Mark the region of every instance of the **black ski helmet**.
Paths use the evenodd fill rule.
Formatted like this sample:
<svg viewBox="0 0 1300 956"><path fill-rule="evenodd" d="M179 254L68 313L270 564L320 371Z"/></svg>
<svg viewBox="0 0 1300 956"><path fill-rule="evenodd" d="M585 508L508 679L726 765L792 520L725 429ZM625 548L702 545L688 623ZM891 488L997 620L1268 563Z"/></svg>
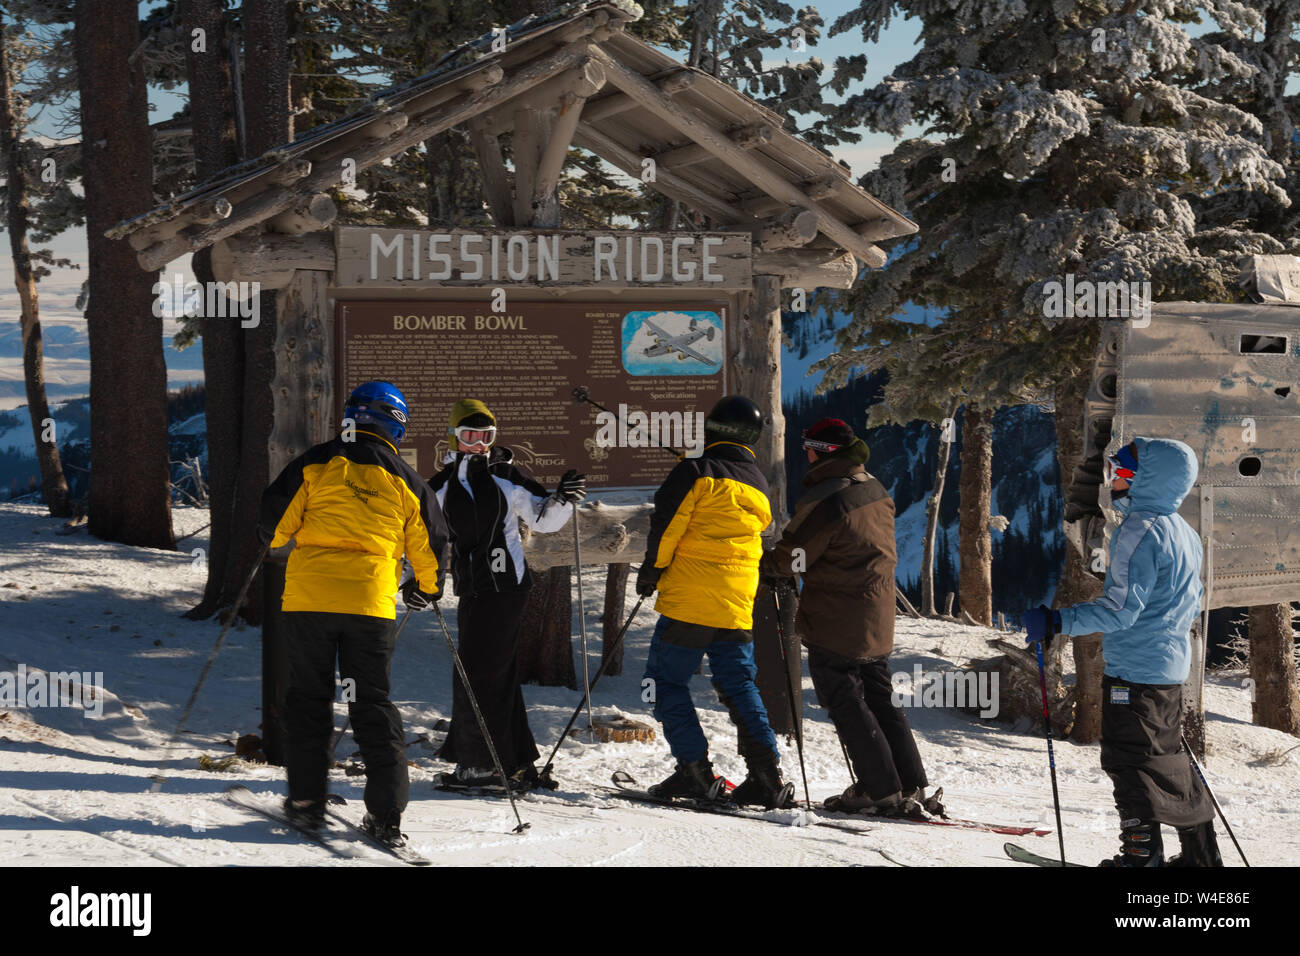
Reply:
<svg viewBox="0 0 1300 956"><path fill-rule="evenodd" d="M742 395L728 395L719 400L705 419L705 442L731 441L749 445L757 441L762 432L764 422L762 413L755 403Z"/></svg>

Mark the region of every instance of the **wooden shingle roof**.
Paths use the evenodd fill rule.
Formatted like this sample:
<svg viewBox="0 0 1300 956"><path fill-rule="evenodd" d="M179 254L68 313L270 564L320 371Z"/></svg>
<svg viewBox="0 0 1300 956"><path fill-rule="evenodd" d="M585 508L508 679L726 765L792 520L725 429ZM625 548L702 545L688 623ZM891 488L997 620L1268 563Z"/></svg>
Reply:
<svg viewBox="0 0 1300 956"><path fill-rule="evenodd" d="M367 106L333 123L310 130L288 144L236 166L170 202L117 225L108 235L128 238L144 269L159 269L173 259L255 226L298 232L310 227L319 210L325 191L355 173L463 122L479 137L494 137L508 129L512 118L556 92L551 116L562 116L577 102L579 109L547 131L568 140L639 179L647 159L655 160L654 188L711 217L718 227L752 230L759 245L834 244L877 268L886 258L873 242L916 232L915 224L853 183L847 170L826 154L784 130L781 117L711 75L687 67L661 51L622 32L625 24L640 17L640 8L624 0L574 3L507 28L505 49L494 53L491 33L449 53L430 73L376 94ZM576 101L558 85L574 74L581 77L583 99ZM492 208L499 220L513 218L498 194ZM563 151L550 148L554 163L562 162ZM497 175L498 193L506 177Z"/></svg>

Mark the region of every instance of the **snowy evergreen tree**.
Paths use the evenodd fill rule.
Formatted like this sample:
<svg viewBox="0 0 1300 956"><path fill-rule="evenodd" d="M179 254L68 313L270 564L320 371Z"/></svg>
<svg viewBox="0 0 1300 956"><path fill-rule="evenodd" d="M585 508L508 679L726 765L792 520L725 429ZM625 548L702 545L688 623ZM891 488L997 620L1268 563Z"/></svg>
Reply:
<svg viewBox="0 0 1300 956"><path fill-rule="evenodd" d="M1264 24L1257 12L1233 1L1094 0L1068 5L1039 0L972 0L959 5L871 0L835 21L833 34L857 29L870 42L894 16L917 16L922 22L921 51L874 88L846 100L843 113L871 129L902 137L909 126L922 125L922 136L902 141L861 184L919 222L920 236L894 241L895 260L841 297L855 320L839 334L840 352L823 362L828 387L862 370L888 369L890 384L873 420L937 419L954 394L985 408L1027 401L1055 402L1065 430L1077 431L1076 399L1068 387L1086 378L1098 334L1096 316L1050 317L1046 305L1054 284L1075 281L1148 283L1152 299L1229 299L1235 294L1236 261L1243 253L1280 251L1277 241L1244 221L1225 225L1197 220L1196 202L1209 195L1256 192L1285 207L1284 167L1269 156L1260 119L1215 93L1215 87L1253 76L1252 64L1215 36L1241 39ZM934 326L903 322L900 311L909 301L947 311ZM1193 38L1184 27L1206 16L1219 24L1220 34ZM1082 568L1066 569L1058 599L1066 596ZM1061 472L1069 475L1075 462L1062 453Z"/></svg>

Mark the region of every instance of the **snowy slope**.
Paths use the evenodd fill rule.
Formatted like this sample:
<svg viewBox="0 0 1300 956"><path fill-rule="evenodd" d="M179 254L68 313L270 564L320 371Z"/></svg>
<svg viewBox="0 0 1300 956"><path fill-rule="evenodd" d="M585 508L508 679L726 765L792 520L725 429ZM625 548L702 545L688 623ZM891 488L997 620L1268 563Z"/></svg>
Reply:
<svg viewBox="0 0 1300 956"><path fill-rule="evenodd" d="M198 600L204 579L189 550L207 545L199 534L174 553L129 548L56 532L61 525L30 506L0 503L0 670L103 671L106 694L101 720L69 707L0 711L0 857L21 865L384 865L392 861L363 847L354 860L338 860L221 802L220 793L235 781L267 794L283 794L283 774L276 768L248 766L235 772L210 773L197 770L198 755L229 756L236 734L258 732L260 637L256 628L232 628L201 695L186 736L169 757L162 749L219 631L216 623L185 621L179 615ZM893 865L879 851L919 866L1008 865L997 834L863 820L864 835L721 818L619 802L599 789L619 767L648 782L668 775L672 762L662 739L643 744L566 743L555 764L562 790L521 801L530 834L516 837L507 803L445 795L431 789L432 774L449 768L418 742L411 746L412 801L403 825L417 848L440 864L531 865ZM910 712L932 783L945 786L950 813L978 819L1051 825L1051 800L1043 742L1038 732L939 709L916 708ZM1255 865L1300 862L1300 751L1271 766L1264 758L1298 744L1293 738L1249 725L1249 700L1238 678L1214 677L1207 684L1211 780ZM433 614L419 614L402 636L393 664L394 691L410 741L422 734L441 740L433 726L450 712L452 669ZM1057 744L1068 852L1089 863L1113 852L1115 821L1096 746ZM901 619L894 670L942 669L986 653L987 630ZM809 784L816 800L848 784L836 738L805 677L803 684ZM597 705L653 723L639 683L654 615L643 610L631 632L624 675L603 679L593 696ZM743 775L731 726L704 677L694 693L718 769L734 779ZM539 746L547 753L580 696L568 689L529 687L524 689ZM361 780L335 770L331 784L360 814ZM176 509L178 534L205 524L203 511ZM588 624L600 613L598 574L588 570ZM783 743L787 778L799 779L794 747ZM1053 852L1055 839L1025 837L1044 852ZM169 780L154 794L150 777L162 768ZM344 757L355 751L349 736L339 750Z"/></svg>

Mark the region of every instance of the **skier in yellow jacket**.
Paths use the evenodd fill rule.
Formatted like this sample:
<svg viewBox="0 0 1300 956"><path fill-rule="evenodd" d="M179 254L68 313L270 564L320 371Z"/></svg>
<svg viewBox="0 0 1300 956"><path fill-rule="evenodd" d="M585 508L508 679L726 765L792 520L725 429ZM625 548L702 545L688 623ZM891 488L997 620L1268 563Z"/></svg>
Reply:
<svg viewBox="0 0 1300 956"><path fill-rule="evenodd" d="M289 464L263 495L258 534L271 548L297 542L288 560L283 606L289 661L289 684L286 701L288 795L285 810L301 826L323 825L335 689L335 659L342 680L355 682L355 699L348 704L353 731L362 752L367 772L365 828L384 842L401 844L400 817L408 802L409 784L401 717L389 699L390 665L395 639L395 598L404 554L415 574L402 593L409 608L425 607L440 596L442 575L436 559L448 538L443 517L426 482L396 452L407 423L407 405L400 391L388 382L368 382L356 388L349 399L341 435L314 447Z"/></svg>
<svg viewBox="0 0 1300 956"><path fill-rule="evenodd" d="M767 483L750 448L762 432L761 411L743 396L724 396L705 419L705 448L700 458L683 460L672 470L655 495L646 556L637 577L637 592L644 597L659 590L655 607L661 614L652 638L644 676L653 682L656 714L678 765L674 774L650 790L660 796L717 797L718 788L688 684L707 652L715 688L737 727L740 752L748 767L748 778L731 793L734 801L774 807L792 803L792 790L781 781L777 743L755 683L756 671L752 643L753 607L762 552L761 532L772 522Z"/></svg>

